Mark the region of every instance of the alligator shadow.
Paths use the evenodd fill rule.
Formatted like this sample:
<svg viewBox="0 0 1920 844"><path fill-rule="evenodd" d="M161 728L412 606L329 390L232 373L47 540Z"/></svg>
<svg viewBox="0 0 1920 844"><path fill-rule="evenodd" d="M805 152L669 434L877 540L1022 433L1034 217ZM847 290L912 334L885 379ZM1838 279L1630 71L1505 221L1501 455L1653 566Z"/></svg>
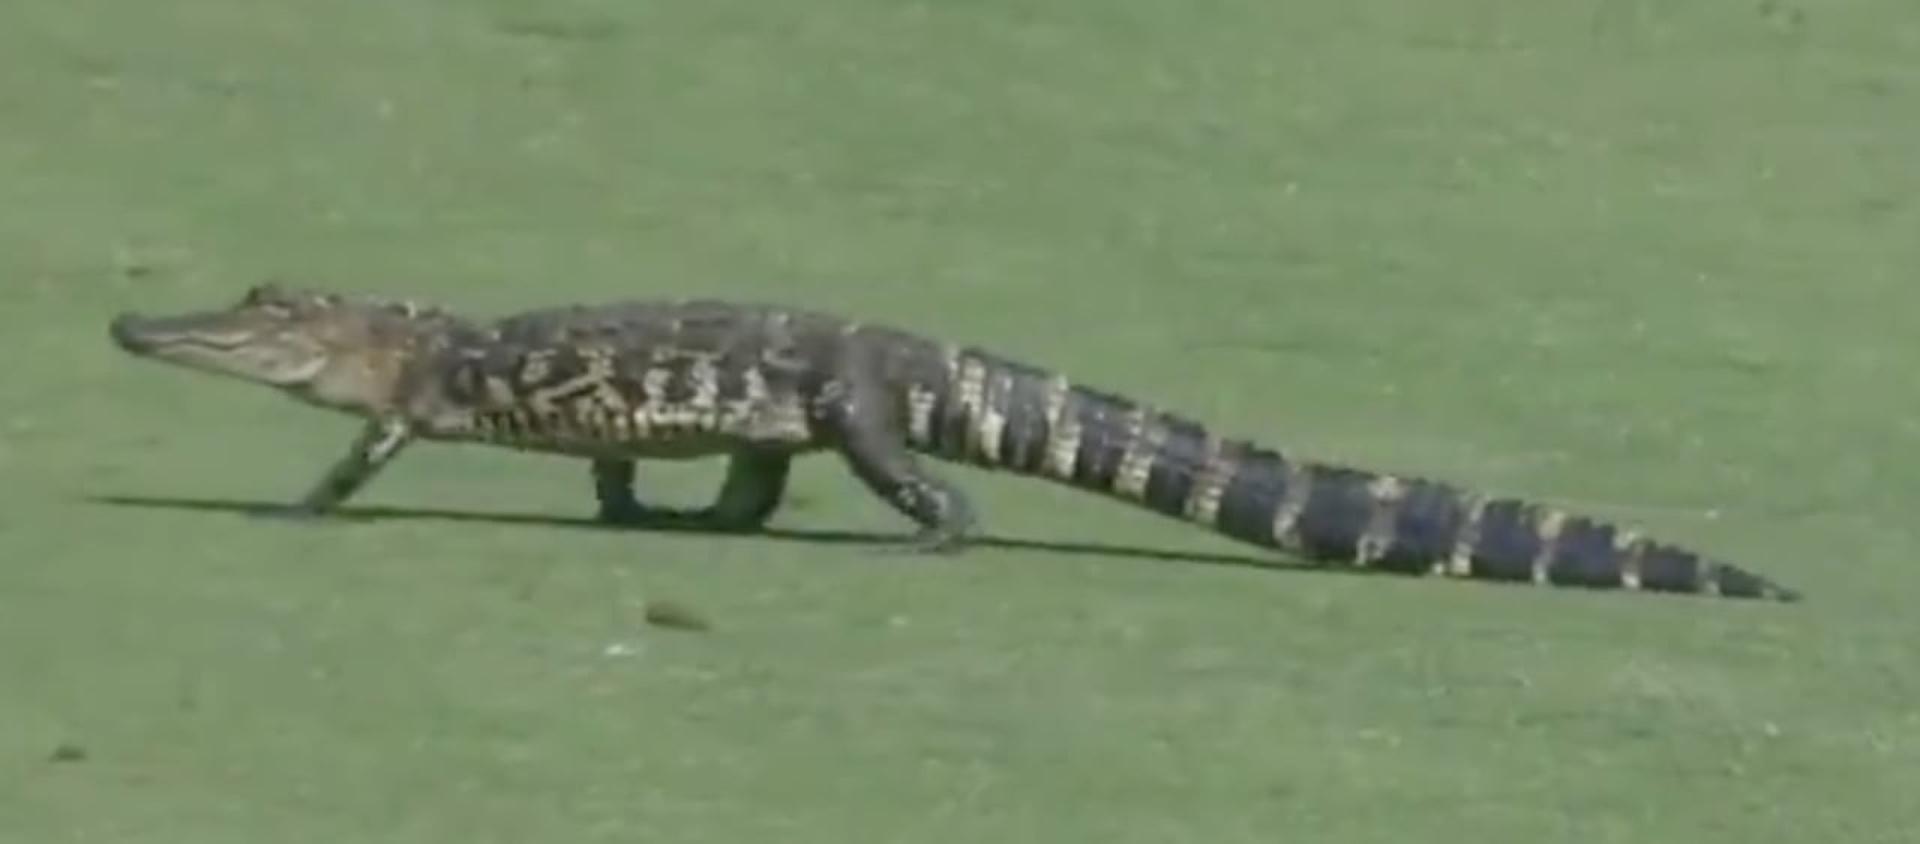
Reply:
<svg viewBox="0 0 1920 844"><path fill-rule="evenodd" d="M868 546L876 548L901 547L906 536L867 532L810 529L772 528L725 534L693 528L640 528L607 524L587 517L409 507L355 506L342 508L322 521L370 522L375 521L432 521L549 527L584 530L673 533L700 533L832 545ZM1299 565L1287 558L1146 548L1100 543L1021 539L980 535L970 539L973 546L1067 554L1267 569L1283 571L1354 572L1358 570ZM88 501L106 506L236 514L263 517L272 516L285 505L279 502L147 496L97 495L87 497Z"/></svg>

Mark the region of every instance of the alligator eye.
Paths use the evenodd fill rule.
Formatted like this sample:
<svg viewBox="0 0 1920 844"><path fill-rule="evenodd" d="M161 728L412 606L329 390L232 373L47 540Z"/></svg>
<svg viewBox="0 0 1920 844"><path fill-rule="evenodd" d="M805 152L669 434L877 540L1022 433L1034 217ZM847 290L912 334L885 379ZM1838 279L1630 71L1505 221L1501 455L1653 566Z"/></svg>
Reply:
<svg viewBox="0 0 1920 844"><path fill-rule="evenodd" d="M285 303L287 299L285 292L278 284L271 282L251 286L247 291L243 300L243 306L260 308L277 309L283 312L287 310Z"/></svg>

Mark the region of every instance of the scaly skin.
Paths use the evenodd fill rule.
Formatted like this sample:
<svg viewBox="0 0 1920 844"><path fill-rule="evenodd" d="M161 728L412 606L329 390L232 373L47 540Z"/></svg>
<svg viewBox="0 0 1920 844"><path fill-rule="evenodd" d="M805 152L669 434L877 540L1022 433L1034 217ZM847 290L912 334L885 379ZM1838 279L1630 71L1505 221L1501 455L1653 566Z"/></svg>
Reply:
<svg viewBox="0 0 1920 844"><path fill-rule="evenodd" d="M1560 585L1795 600L1797 593L1743 570L1604 522L1517 499L1485 496L1438 482L1315 462L1212 432L1197 422L989 353L817 313L718 301L641 302L532 311L487 324L437 309L267 285L227 309L159 319L123 315L111 325L115 341L134 354L274 386L301 400L366 419L356 443L288 513L315 516L341 505L414 440L482 443L589 460L601 519L622 523L721 530L755 530L778 508L793 457L818 452L836 452L863 484L919 526L916 549L959 549L975 525L967 496L922 465L925 457L1054 480L1316 562L1396 572ZM730 457L725 483L713 505L691 511L647 507L632 495L636 460Z"/></svg>

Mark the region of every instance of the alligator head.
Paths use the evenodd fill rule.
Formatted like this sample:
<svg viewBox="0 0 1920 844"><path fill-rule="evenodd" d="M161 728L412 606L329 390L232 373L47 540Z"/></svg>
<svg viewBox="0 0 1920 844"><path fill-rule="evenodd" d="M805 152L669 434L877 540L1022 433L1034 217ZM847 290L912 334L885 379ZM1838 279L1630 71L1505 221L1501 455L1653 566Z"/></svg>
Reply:
<svg viewBox="0 0 1920 844"><path fill-rule="evenodd" d="M300 399L328 407L365 414L390 408L407 364L416 352L426 324L443 315L411 304L362 299L268 284L251 288L237 303L222 309L166 316L120 315L110 323L110 336L122 349L142 357L278 388Z"/></svg>

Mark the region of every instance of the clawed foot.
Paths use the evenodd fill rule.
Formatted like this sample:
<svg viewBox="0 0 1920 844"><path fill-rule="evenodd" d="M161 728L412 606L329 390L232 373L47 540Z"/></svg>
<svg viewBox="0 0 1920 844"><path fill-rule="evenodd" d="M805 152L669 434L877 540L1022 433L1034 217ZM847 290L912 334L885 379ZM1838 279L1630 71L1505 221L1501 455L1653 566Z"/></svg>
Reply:
<svg viewBox="0 0 1920 844"><path fill-rule="evenodd" d="M935 529L921 529L909 540L884 542L874 547L873 553L886 555L947 556L957 554L965 548L968 537L963 532Z"/></svg>

